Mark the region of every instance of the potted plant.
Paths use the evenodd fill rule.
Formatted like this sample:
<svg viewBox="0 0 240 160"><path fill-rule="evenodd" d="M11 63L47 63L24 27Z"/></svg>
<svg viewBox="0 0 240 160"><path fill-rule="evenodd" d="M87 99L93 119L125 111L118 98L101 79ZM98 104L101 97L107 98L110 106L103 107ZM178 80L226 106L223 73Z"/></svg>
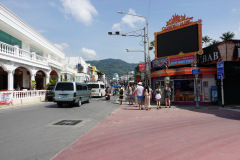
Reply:
<svg viewBox="0 0 240 160"><path fill-rule="evenodd" d="M36 81L32 80L31 81L31 85L34 90L36 89Z"/></svg>

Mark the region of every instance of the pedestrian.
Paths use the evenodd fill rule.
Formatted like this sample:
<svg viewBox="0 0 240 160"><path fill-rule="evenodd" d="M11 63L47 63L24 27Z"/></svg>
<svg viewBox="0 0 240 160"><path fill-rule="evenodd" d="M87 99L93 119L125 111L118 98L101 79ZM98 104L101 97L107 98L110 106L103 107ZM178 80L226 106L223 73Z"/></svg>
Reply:
<svg viewBox="0 0 240 160"><path fill-rule="evenodd" d="M19 85L17 83L17 86L15 90L18 91L22 90L21 89Z"/></svg>
<svg viewBox="0 0 240 160"><path fill-rule="evenodd" d="M128 96L129 106L131 101L131 105L133 105L133 91L131 86L130 85L129 83L128 86Z"/></svg>
<svg viewBox="0 0 240 160"><path fill-rule="evenodd" d="M120 103L121 105L123 100L124 94L124 90L123 85L122 85L119 91L119 95Z"/></svg>
<svg viewBox="0 0 240 160"><path fill-rule="evenodd" d="M138 102L136 90L137 86L135 85L133 89L134 93L133 91L134 95L135 103L136 107L138 107Z"/></svg>
<svg viewBox="0 0 240 160"><path fill-rule="evenodd" d="M151 92L149 86L146 86L145 89L144 93L145 99L145 108L146 110L150 110L151 109L150 102L151 96Z"/></svg>
<svg viewBox="0 0 240 160"><path fill-rule="evenodd" d="M136 91L137 95L138 102L139 106L139 110L142 109L143 109L142 106L143 99L143 95L144 87L142 86L142 82L139 82L138 85L140 86L137 87L135 91Z"/></svg>
<svg viewBox="0 0 240 160"><path fill-rule="evenodd" d="M155 92L155 97L157 105L157 109L161 109L161 97L162 93L161 92L160 86L158 86Z"/></svg>
<svg viewBox="0 0 240 160"><path fill-rule="evenodd" d="M170 95L171 97L171 87L170 89L166 83L163 91L163 95L164 94L166 109L169 104L169 108L171 108Z"/></svg>

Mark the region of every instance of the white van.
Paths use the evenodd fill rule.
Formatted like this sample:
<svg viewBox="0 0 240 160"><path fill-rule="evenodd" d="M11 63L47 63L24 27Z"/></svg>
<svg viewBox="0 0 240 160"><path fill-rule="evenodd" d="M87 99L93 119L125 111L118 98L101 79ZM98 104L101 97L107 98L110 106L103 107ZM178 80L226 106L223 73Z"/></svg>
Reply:
<svg viewBox="0 0 240 160"><path fill-rule="evenodd" d="M58 102L57 103L60 108L63 104L70 104L78 106L81 106L82 102L87 101L85 102L90 102L91 96L91 91L88 87L86 83L71 82L65 81L61 81L63 82L57 82L54 89L55 96L54 97L54 102Z"/></svg>
<svg viewBox="0 0 240 160"><path fill-rule="evenodd" d="M95 96L100 97L105 96L105 84L101 81L94 81L94 82L92 81L91 83L91 81L87 83L89 89L91 89L91 96L93 97Z"/></svg>

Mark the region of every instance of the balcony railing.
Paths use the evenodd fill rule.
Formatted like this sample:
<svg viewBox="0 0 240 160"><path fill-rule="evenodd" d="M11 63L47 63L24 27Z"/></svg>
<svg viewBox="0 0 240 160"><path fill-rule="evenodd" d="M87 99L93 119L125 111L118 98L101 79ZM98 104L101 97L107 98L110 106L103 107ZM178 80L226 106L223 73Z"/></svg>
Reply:
<svg viewBox="0 0 240 160"><path fill-rule="evenodd" d="M27 51L19 48L15 46L10 45L0 41L0 53L7 55L9 55L23 59L28 60L32 62L34 61L37 62L44 64L48 64L49 60L50 61L57 64L62 64L62 62L58 59L52 56L48 57L46 57L40 56L35 54L37 53Z"/></svg>
<svg viewBox="0 0 240 160"><path fill-rule="evenodd" d="M13 93L13 99L18 99L29 98L38 97L45 96L46 92L46 90L30 90L26 91L12 91Z"/></svg>

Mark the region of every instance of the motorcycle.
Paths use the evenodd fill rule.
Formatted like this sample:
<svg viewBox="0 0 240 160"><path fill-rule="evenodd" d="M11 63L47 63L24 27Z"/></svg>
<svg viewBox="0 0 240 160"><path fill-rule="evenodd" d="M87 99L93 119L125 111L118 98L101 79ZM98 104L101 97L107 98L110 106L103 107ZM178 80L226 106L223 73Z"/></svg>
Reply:
<svg viewBox="0 0 240 160"><path fill-rule="evenodd" d="M106 100L110 100L110 94L106 94L105 96Z"/></svg>

